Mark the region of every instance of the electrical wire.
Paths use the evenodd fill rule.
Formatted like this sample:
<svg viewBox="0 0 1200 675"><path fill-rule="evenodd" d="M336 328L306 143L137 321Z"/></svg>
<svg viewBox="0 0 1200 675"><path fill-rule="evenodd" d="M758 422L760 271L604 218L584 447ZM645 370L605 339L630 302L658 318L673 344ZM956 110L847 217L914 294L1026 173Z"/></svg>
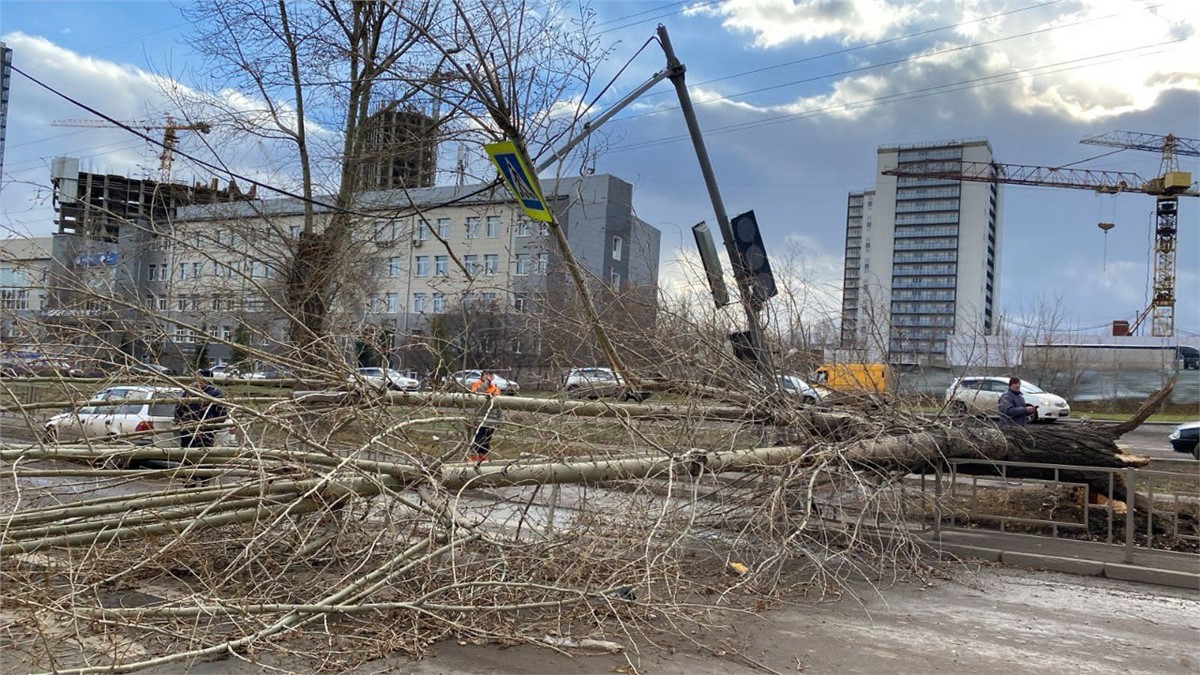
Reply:
<svg viewBox="0 0 1200 675"><path fill-rule="evenodd" d="M976 48L983 47L1042 34L1058 30L1119 17L1121 13L1114 13L1100 17L1092 17L1074 22L1066 23L975 43L960 45L930 52L915 54L906 57L809 77L721 96L712 97L694 102L695 105L704 105L751 95L831 78L840 77L886 68ZM615 118L613 122L624 121L678 109L678 104ZM754 70L739 74L739 77L760 71ZM705 83L700 83L692 86L701 86Z"/></svg>
<svg viewBox="0 0 1200 675"><path fill-rule="evenodd" d="M950 92L968 90L1002 83L1026 77L1032 73L1044 75L1098 66L1117 61L1133 52L1184 42L1188 38L1179 38L1162 42L1034 67L1013 73L1004 73L965 80L867 99L784 114L764 119L704 129L706 136L754 129L794 120L812 118L847 110L873 107L901 101L918 99ZM687 140L690 136L682 134L615 146L609 149L608 153L649 148ZM1080 63L1108 57L1117 57L1094 63ZM1132 58L1140 58L1161 52L1149 52Z"/></svg>
<svg viewBox="0 0 1200 675"><path fill-rule="evenodd" d="M1059 4L1065 0L1050 0L1041 3L965 21L924 30L895 37L784 62L701 81L689 85L699 87L714 83L747 76L813 61L904 41L995 19L1052 5ZM664 95L671 92L660 92L648 93L645 97Z"/></svg>

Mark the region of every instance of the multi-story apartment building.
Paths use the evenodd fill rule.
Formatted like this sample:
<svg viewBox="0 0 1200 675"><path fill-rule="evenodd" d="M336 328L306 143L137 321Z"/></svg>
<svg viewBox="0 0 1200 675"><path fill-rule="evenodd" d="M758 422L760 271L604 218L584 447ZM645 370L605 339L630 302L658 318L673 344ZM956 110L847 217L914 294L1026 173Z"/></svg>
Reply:
<svg viewBox="0 0 1200 675"><path fill-rule="evenodd" d="M923 165L949 169L964 161L992 162L992 150L986 139L879 147L877 154L877 175L874 189L849 195L846 226L845 285L843 291L842 348L860 350L864 358L885 358L894 363L944 362L950 335L990 335L995 327L1001 236L1001 195L997 184L927 178L886 176L881 172L901 166Z"/></svg>
<svg viewBox="0 0 1200 675"><path fill-rule="evenodd" d="M50 237L27 238L15 237L0 240L0 342L5 348L34 345L41 339L38 327L39 313L46 309L48 300L47 283L50 277L52 262Z"/></svg>

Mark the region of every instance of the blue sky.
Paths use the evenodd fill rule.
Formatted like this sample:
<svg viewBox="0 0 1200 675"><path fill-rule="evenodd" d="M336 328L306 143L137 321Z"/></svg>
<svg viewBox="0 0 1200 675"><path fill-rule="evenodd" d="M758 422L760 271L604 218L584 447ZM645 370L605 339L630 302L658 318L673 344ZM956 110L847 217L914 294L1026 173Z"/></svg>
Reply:
<svg viewBox="0 0 1200 675"><path fill-rule="evenodd" d="M729 211L755 209L773 256L802 261L791 271L809 283L814 311L835 311L839 295L846 192L871 186L878 145L986 136L1000 162L1058 166L1086 159L1082 166L1157 175L1160 160L1153 154L1080 145L1080 138L1118 129L1200 138L1200 3L1184 0L941 2L726 0L719 2L594 2L598 36L614 50L597 77L606 82L652 34L658 21L666 24L683 63ZM1067 327L1089 329L1135 314L1146 302L1152 198L1143 195L1101 196L1077 190L1006 187L1000 309L1015 323L1027 321L1040 305L1060 308ZM173 81L192 87L207 71L184 40L187 25L176 6L165 2L5 2L0 5L0 35L14 48L16 65L120 119L154 118L171 109L160 90ZM603 129L604 151L594 167L633 182L638 215L664 230L664 270L676 276L676 261L691 250L689 226L713 219L670 87L665 82ZM154 150L118 131L49 127L50 120L90 117L14 78L0 207L0 229L44 235L51 230L46 186L50 158L61 153L85 157L92 170L134 174L154 168ZM1180 219L1177 327L1183 336L1200 336L1200 199L1184 199ZM662 53L653 45L633 61L607 98L613 100L663 66ZM1097 229L1099 220L1118 224L1106 237ZM1195 158L1182 158L1184 168L1200 174Z"/></svg>

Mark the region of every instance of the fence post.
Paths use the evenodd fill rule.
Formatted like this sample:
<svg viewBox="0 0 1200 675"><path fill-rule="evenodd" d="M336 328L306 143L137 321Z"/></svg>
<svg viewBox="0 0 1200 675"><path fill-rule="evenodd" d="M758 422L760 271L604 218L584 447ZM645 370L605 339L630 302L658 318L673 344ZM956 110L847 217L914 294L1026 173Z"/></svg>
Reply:
<svg viewBox="0 0 1200 675"><path fill-rule="evenodd" d="M1136 527L1134 508L1136 485L1136 469L1128 466L1124 471L1125 475L1126 501L1125 536L1125 551L1124 558L1126 563L1133 563L1133 558Z"/></svg>

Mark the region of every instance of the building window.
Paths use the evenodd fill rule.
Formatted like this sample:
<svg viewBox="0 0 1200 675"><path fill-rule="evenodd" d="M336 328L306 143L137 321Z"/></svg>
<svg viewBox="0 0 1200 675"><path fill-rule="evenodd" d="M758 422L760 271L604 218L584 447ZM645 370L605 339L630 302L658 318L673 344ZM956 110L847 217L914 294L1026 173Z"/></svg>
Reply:
<svg viewBox="0 0 1200 675"><path fill-rule="evenodd" d="M613 239L612 251L611 256L613 261L618 261L622 260L622 253L623 239L619 236L614 236Z"/></svg>
<svg viewBox="0 0 1200 675"><path fill-rule="evenodd" d="M519 312L524 312L530 310L530 301L528 295L524 294L514 294L513 303L514 309Z"/></svg>
<svg viewBox="0 0 1200 675"><path fill-rule="evenodd" d="M486 238L496 238L499 236L500 226L500 216L496 215L490 215L486 217Z"/></svg>
<svg viewBox="0 0 1200 675"><path fill-rule="evenodd" d="M514 274L517 276L525 276L529 274L529 254L515 254L515 269Z"/></svg>
<svg viewBox="0 0 1200 675"><path fill-rule="evenodd" d="M498 254L484 254L484 274L487 276L493 276L497 274L498 270Z"/></svg>
<svg viewBox="0 0 1200 675"><path fill-rule="evenodd" d="M168 281L170 276L169 273L169 267L167 263L161 263L160 268L159 279L163 281Z"/></svg>
<svg viewBox="0 0 1200 675"><path fill-rule="evenodd" d="M550 231L550 227L549 223L543 222L538 222L538 234L541 236L545 236L549 235Z"/></svg>
<svg viewBox="0 0 1200 675"><path fill-rule="evenodd" d="M395 278L401 276L401 257L391 257L388 261L388 269L387 273L389 278Z"/></svg>
<svg viewBox="0 0 1200 675"><path fill-rule="evenodd" d="M451 225L451 220L448 218L439 218L437 221L437 236L444 240L449 238Z"/></svg>
<svg viewBox="0 0 1200 675"><path fill-rule="evenodd" d="M433 294L433 313L441 313L445 311L446 304L445 295L439 292Z"/></svg>
<svg viewBox="0 0 1200 675"><path fill-rule="evenodd" d="M422 313L425 311L426 297L426 293L419 292L413 294L412 312L417 313Z"/></svg>
<svg viewBox="0 0 1200 675"><path fill-rule="evenodd" d="M193 262L192 265L192 275L194 278L198 278L202 276L204 262Z"/></svg>
<svg viewBox="0 0 1200 675"><path fill-rule="evenodd" d="M168 308L168 300L167 296L163 295L157 297L157 310L162 311L166 311Z"/></svg>
<svg viewBox="0 0 1200 675"><path fill-rule="evenodd" d="M232 339L232 329L230 325L221 325L219 331L219 335L222 340L229 341Z"/></svg>
<svg viewBox="0 0 1200 675"><path fill-rule="evenodd" d="M549 259L549 252L540 252L537 257L537 265L534 273L538 275L546 275L548 271Z"/></svg>
<svg viewBox="0 0 1200 675"><path fill-rule="evenodd" d="M391 314L396 314L398 311L398 293L386 293L386 313Z"/></svg>
<svg viewBox="0 0 1200 675"><path fill-rule="evenodd" d="M527 220L520 220L516 226L516 237L527 237L532 235L532 223Z"/></svg>
<svg viewBox="0 0 1200 675"><path fill-rule="evenodd" d="M177 297L176 308L178 312L183 312L187 310L187 298L184 296Z"/></svg>
<svg viewBox="0 0 1200 675"><path fill-rule="evenodd" d="M415 276L420 277L428 276L429 272L429 256L416 256L416 265Z"/></svg>
<svg viewBox="0 0 1200 675"><path fill-rule="evenodd" d="M192 343L192 331L186 328L177 326L175 329L175 342L185 344Z"/></svg>
<svg viewBox="0 0 1200 675"><path fill-rule="evenodd" d="M466 223L466 239L474 239L479 237L480 223L479 217L468 217Z"/></svg>
<svg viewBox="0 0 1200 675"><path fill-rule="evenodd" d="M395 227L395 222L388 220L383 219L374 221L373 241L380 242L391 241L396 238Z"/></svg>
<svg viewBox="0 0 1200 675"><path fill-rule="evenodd" d="M149 281L153 281L157 280L157 264L149 264L147 267L147 278Z"/></svg>
<svg viewBox="0 0 1200 675"><path fill-rule="evenodd" d="M465 255L463 259L464 265L469 275L474 275L477 273L478 263L478 255Z"/></svg>
<svg viewBox="0 0 1200 675"><path fill-rule="evenodd" d="M435 256L435 268L434 272L435 276L448 276L448 256L444 255Z"/></svg>
<svg viewBox="0 0 1200 675"><path fill-rule="evenodd" d="M482 300L485 305L492 306L496 304L497 298L497 292L483 292L480 294Z"/></svg>
<svg viewBox="0 0 1200 675"><path fill-rule="evenodd" d="M522 347L520 339L513 339L511 342L511 352L515 354L522 354Z"/></svg>
<svg viewBox="0 0 1200 675"><path fill-rule="evenodd" d="M418 241L427 241L430 237L430 225L428 221L424 219L420 219L416 226L414 235L414 239Z"/></svg>
<svg viewBox="0 0 1200 675"><path fill-rule="evenodd" d="M187 274L188 268L187 263L179 263L179 279L182 280L187 278Z"/></svg>
<svg viewBox="0 0 1200 675"><path fill-rule="evenodd" d="M613 271L610 275L610 284L614 290L620 290L621 286L621 275L617 272Z"/></svg>
<svg viewBox="0 0 1200 675"><path fill-rule="evenodd" d="M297 225L289 226L289 236L294 239L299 238L301 231L301 226Z"/></svg>
<svg viewBox="0 0 1200 675"><path fill-rule="evenodd" d="M236 250L239 245L239 237L237 233L231 230L230 237L230 247Z"/></svg>

